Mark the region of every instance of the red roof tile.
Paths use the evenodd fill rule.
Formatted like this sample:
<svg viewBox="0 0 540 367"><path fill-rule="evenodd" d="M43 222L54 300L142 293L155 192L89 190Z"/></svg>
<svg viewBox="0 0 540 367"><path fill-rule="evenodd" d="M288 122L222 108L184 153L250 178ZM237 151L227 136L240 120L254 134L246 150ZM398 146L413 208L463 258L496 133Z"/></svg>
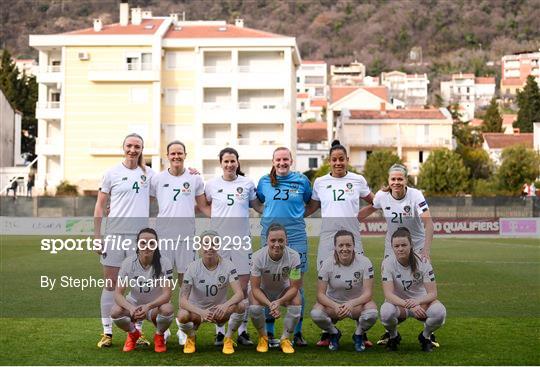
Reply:
<svg viewBox="0 0 540 367"><path fill-rule="evenodd" d="M327 105L327 101L325 99L322 99L318 100L311 100L310 105L313 107L326 107Z"/></svg>
<svg viewBox="0 0 540 367"><path fill-rule="evenodd" d="M172 26L166 33L164 38L241 38L272 38L287 37L285 36L244 27L238 27L229 24L227 25L194 25L180 26L179 30Z"/></svg>
<svg viewBox="0 0 540 367"><path fill-rule="evenodd" d="M440 110L436 109L430 109L408 110L399 109L397 110L386 110L385 114L378 110L351 110L351 119L446 119L446 117Z"/></svg>
<svg viewBox="0 0 540 367"><path fill-rule="evenodd" d="M495 78L493 77L476 77L475 79L475 83L478 84L495 84Z"/></svg>
<svg viewBox="0 0 540 367"><path fill-rule="evenodd" d="M521 86L525 84L526 83L519 78L506 78L501 80L501 85L504 85Z"/></svg>
<svg viewBox="0 0 540 367"><path fill-rule="evenodd" d="M162 23L163 23L164 19L143 19L140 25L129 24L125 26L122 26L118 23L107 25L103 25L102 30L98 32L94 31L94 28L88 28L65 33L63 34L70 35L128 35L132 34L137 35L150 35L154 34ZM144 27L151 26L152 24L152 28L148 29Z"/></svg>
<svg viewBox="0 0 540 367"><path fill-rule="evenodd" d="M298 142L303 143L314 143L323 141L327 139L327 127L326 123L297 123L297 136Z"/></svg>
<svg viewBox="0 0 540 367"><path fill-rule="evenodd" d="M369 92L386 101L388 101L388 88L384 86L372 86L374 87L368 86L364 86L363 89Z"/></svg>
<svg viewBox="0 0 540 367"><path fill-rule="evenodd" d="M305 99L308 98L308 93L297 93L297 98L301 99Z"/></svg>
<svg viewBox="0 0 540 367"><path fill-rule="evenodd" d="M486 143L490 149L502 149L511 146L519 144L526 146L528 148L533 148L533 133L522 133L513 135L501 133L484 133L483 136Z"/></svg>
<svg viewBox="0 0 540 367"><path fill-rule="evenodd" d="M338 101L353 92L359 89L359 87L351 87L333 86L330 91L331 101L331 103L334 103Z"/></svg>

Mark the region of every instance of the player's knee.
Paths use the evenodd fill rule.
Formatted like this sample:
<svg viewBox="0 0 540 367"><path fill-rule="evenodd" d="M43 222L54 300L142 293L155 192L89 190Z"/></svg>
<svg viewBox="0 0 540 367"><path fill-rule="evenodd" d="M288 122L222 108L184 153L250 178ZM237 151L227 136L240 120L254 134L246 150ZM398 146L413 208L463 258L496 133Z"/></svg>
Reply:
<svg viewBox="0 0 540 367"><path fill-rule="evenodd" d="M248 302L243 302L248 300L244 300L235 305L234 313L244 313L246 309L246 303Z"/></svg>
<svg viewBox="0 0 540 367"><path fill-rule="evenodd" d="M159 314L165 316L169 316L173 314L174 310L173 306L171 303L167 303L162 305L159 307Z"/></svg>
<svg viewBox="0 0 540 367"><path fill-rule="evenodd" d="M378 317L378 313L376 309L365 309L361 314L360 318L370 325L373 325L376 321Z"/></svg>
<svg viewBox="0 0 540 367"><path fill-rule="evenodd" d="M433 325L443 325L445 321L446 315L446 310L445 306L441 303L439 302L435 302L437 303L433 303L427 310L426 313L428 317L426 321Z"/></svg>
<svg viewBox="0 0 540 367"><path fill-rule="evenodd" d="M396 306L390 303L386 302L381 306L380 313L380 317L382 324L386 324L394 322L397 317L397 311Z"/></svg>
<svg viewBox="0 0 540 367"><path fill-rule="evenodd" d="M328 316L323 310L317 309L315 308L311 310L310 315L312 319L312 320L317 321L321 320L325 320Z"/></svg>
<svg viewBox="0 0 540 367"><path fill-rule="evenodd" d="M264 306L258 305L250 305L249 308L249 315L254 318L263 317L264 317Z"/></svg>
<svg viewBox="0 0 540 367"><path fill-rule="evenodd" d="M178 315L177 318L179 322L184 324L190 322L191 320L190 314L187 311L181 310Z"/></svg>
<svg viewBox="0 0 540 367"><path fill-rule="evenodd" d="M117 319L122 317L124 313L124 309L117 305L114 305L111 310L111 312L110 314L112 319Z"/></svg>
<svg viewBox="0 0 540 367"><path fill-rule="evenodd" d="M287 306L287 312L294 318L300 318L301 314L302 307L298 305L289 305L291 306Z"/></svg>

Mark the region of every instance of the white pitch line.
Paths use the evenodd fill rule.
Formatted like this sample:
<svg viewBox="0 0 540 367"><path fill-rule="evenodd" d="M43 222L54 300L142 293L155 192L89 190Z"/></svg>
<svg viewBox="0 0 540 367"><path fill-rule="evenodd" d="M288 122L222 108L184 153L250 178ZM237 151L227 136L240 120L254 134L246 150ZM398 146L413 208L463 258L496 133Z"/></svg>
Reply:
<svg viewBox="0 0 540 367"><path fill-rule="evenodd" d="M466 244L470 245L473 242L475 245L478 244L494 246L513 247L535 248L540 250L540 246L536 245L523 244L515 243L505 243L497 242L469 241L452 238L453 239L443 239L441 240L450 241L454 243L457 242Z"/></svg>
<svg viewBox="0 0 540 367"><path fill-rule="evenodd" d="M482 260L436 260L435 263L441 263L439 262L446 263L476 263L495 264L540 264L540 261L502 261Z"/></svg>

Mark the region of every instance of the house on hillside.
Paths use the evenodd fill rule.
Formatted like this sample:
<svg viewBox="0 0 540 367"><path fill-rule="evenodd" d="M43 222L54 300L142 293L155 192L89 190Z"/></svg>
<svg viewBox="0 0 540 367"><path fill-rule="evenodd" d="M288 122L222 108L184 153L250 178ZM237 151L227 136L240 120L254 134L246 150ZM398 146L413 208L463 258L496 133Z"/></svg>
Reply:
<svg viewBox="0 0 540 367"><path fill-rule="evenodd" d="M155 171L167 168L167 161L162 159L168 142L179 139L187 145L189 164L200 169L206 178L221 174L217 153L225 146L235 146L242 158L242 169L254 180L267 173L274 148L287 145L296 155L296 71L301 61L295 38L249 28L238 18L233 25L222 21L182 21L177 14L153 17L152 12L137 8L129 9L127 2L121 2L119 23L105 24L97 18L92 27L59 34L30 36L30 46L39 50L39 98L36 114L40 139L37 145L39 159L36 188L42 187L46 179L51 186L65 179L85 190L96 190L104 171L118 163L122 155L121 142L126 134L136 132L145 138L144 156Z"/></svg>
<svg viewBox="0 0 540 367"><path fill-rule="evenodd" d="M539 85L540 83L540 49L537 51L530 51L517 53L509 55L504 55L501 60L501 71L500 92L502 96L514 96L517 94L517 90L521 89L525 86L527 77L531 74Z"/></svg>
<svg viewBox="0 0 540 367"><path fill-rule="evenodd" d="M519 133L511 135L506 134L502 133L484 133L483 136L484 139L483 148L489 155L491 159L492 159L496 166L498 166L502 163L501 158L501 154L504 149L511 146L518 145L522 145L528 148L533 149L533 133Z"/></svg>
<svg viewBox="0 0 540 367"><path fill-rule="evenodd" d="M324 159L327 157L329 149L329 143L327 139L327 132L326 123L318 123L297 123L297 134L298 140L296 160L295 166L297 171L304 172L310 170L316 170L324 163Z"/></svg>
<svg viewBox="0 0 540 367"><path fill-rule="evenodd" d="M392 71L381 74L381 84L388 88L391 100L397 99L403 102L407 107L422 107L426 105L428 100L428 86L429 82L427 74L408 74L398 71Z"/></svg>
<svg viewBox="0 0 540 367"><path fill-rule="evenodd" d="M366 76L366 69L364 64L359 62L356 60L349 64L338 64L330 66L330 86L359 86L363 84L364 77Z"/></svg>
<svg viewBox="0 0 540 367"><path fill-rule="evenodd" d="M297 100L296 104L297 110L297 119L301 121L312 120L320 122L325 119L324 113L327 106L327 64L321 60L303 60L297 71Z"/></svg>
<svg viewBox="0 0 540 367"><path fill-rule="evenodd" d="M420 166L428 157L431 151L438 148L445 148L452 149L452 119L450 113L445 109L424 109L412 110L408 109L386 110L385 105L381 103L381 108L377 110L350 110L348 117L342 119L338 134L341 138L342 142L349 150L350 163L361 172L369 155L376 150L392 150L401 158L407 167L411 176L416 177L419 173Z"/></svg>

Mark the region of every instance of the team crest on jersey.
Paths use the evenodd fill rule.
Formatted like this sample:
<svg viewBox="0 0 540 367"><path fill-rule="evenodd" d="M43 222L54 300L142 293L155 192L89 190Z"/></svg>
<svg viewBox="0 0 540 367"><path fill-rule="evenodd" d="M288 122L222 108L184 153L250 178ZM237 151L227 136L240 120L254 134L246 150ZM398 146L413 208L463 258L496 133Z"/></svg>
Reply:
<svg viewBox="0 0 540 367"><path fill-rule="evenodd" d="M415 272L413 276L415 280L419 280L421 277L421 273L419 272Z"/></svg>
<svg viewBox="0 0 540 367"><path fill-rule="evenodd" d="M183 185L184 189L189 189L190 185L189 182L184 182Z"/></svg>
<svg viewBox="0 0 540 367"><path fill-rule="evenodd" d="M146 182L147 178L145 175L141 175L140 177L142 182L144 182L142 183Z"/></svg>
<svg viewBox="0 0 540 367"><path fill-rule="evenodd" d="M221 283L224 283L226 279L225 276L222 275L218 277L218 281Z"/></svg>
<svg viewBox="0 0 540 367"><path fill-rule="evenodd" d="M361 274L359 273L361 272L355 272L354 275L355 279L360 279Z"/></svg>
<svg viewBox="0 0 540 367"><path fill-rule="evenodd" d="M191 193L190 183L188 182L184 182L182 186L183 186L183 189L181 189L182 195L190 195Z"/></svg>
<svg viewBox="0 0 540 367"><path fill-rule="evenodd" d="M405 207L403 208L406 214L409 214L411 210L411 207L409 205L405 205L407 206L403 206Z"/></svg>
<svg viewBox="0 0 540 367"><path fill-rule="evenodd" d="M349 190L353 188L353 184L351 183L347 183L346 186Z"/></svg>
<svg viewBox="0 0 540 367"><path fill-rule="evenodd" d="M238 194L242 194L243 190L243 188L241 187L237 187L236 190Z"/></svg>
<svg viewBox="0 0 540 367"><path fill-rule="evenodd" d="M290 272L290 268L288 267L283 267L282 270L282 274L284 277L288 276Z"/></svg>

